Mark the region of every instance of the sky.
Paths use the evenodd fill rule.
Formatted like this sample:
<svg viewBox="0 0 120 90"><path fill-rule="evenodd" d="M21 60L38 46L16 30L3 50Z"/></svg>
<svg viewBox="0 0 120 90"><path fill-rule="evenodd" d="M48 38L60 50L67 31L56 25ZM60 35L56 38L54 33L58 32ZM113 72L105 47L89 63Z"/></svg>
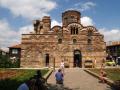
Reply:
<svg viewBox="0 0 120 90"><path fill-rule="evenodd" d="M44 16L50 16L51 18L51 27L53 27L55 25L61 25L61 17L63 12L67 10L76 10L80 12L81 14L81 24L83 24L85 26L91 25L97 28L97 29L100 33L104 35L104 38L106 42L113 41L120 41L120 0L0 0L0 48L7 50L7 47L17 44L21 42L21 34L24 33L28 33L32 31L33 31L32 21L37 19L41 19Z"/></svg>

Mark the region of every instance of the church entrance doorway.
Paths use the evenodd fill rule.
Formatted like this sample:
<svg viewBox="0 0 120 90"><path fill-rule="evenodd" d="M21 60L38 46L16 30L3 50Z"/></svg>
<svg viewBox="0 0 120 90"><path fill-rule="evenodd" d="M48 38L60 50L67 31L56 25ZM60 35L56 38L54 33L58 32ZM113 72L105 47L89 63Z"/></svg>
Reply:
<svg viewBox="0 0 120 90"><path fill-rule="evenodd" d="M81 51L79 50L74 50L74 67L82 67L82 58Z"/></svg>
<svg viewBox="0 0 120 90"><path fill-rule="evenodd" d="M45 57L45 65L48 66L49 66L49 54L46 54Z"/></svg>

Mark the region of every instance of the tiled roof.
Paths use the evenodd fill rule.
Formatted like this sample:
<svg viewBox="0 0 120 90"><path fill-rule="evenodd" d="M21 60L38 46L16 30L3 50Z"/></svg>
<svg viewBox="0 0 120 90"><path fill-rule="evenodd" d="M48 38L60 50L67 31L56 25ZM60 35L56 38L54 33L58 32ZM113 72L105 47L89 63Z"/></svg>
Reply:
<svg viewBox="0 0 120 90"><path fill-rule="evenodd" d="M9 48L21 48L21 44L17 44L17 45L10 46Z"/></svg>

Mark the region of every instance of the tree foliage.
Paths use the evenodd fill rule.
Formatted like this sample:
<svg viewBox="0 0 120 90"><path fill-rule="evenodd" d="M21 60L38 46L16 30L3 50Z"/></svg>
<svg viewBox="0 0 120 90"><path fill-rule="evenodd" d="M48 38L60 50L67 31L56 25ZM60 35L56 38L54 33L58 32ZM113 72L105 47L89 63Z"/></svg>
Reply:
<svg viewBox="0 0 120 90"><path fill-rule="evenodd" d="M13 63L11 59L10 60L8 55L0 55L0 68L18 68L19 66L19 60L15 60Z"/></svg>
<svg viewBox="0 0 120 90"><path fill-rule="evenodd" d="M117 56L120 56L120 48L118 48L117 52Z"/></svg>

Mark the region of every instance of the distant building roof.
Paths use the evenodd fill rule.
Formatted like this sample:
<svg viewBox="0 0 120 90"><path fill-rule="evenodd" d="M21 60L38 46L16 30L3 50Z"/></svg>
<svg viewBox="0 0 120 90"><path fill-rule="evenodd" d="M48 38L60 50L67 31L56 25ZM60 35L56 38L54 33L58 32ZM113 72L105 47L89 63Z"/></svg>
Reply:
<svg viewBox="0 0 120 90"><path fill-rule="evenodd" d="M9 48L21 48L21 44L17 44L17 45L10 46Z"/></svg>
<svg viewBox="0 0 120 90"><path fill-rule="evenodd" d="M115 41L111 42L108 44L106 45L109 46L115 46L120 45L120 41Z"/></svg>
<svg viewBox="0 0 120 90"><path fill-rule="evenodd" d="M7 52L9 51L6 51L0 48L0 52L8 53Z"/></svg>

